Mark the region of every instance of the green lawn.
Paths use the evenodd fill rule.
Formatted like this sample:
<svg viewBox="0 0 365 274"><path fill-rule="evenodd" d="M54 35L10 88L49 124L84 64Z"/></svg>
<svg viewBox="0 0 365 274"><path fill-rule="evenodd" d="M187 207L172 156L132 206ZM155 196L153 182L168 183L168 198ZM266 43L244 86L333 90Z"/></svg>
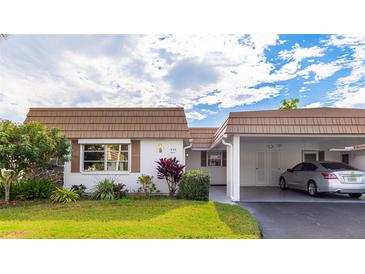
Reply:
<svg viewBox="0 0 365 274"><path fill-rule="evenodd" d="M129 238L236 238L260 238L259 228L254 218L245 210L237 206L211 202L201 202L159 198L146 200L142 199L125 199L110 201L97 201L87 200L65 205L42 202L38 204L19 207L0 208L0 238Z"/></svg>

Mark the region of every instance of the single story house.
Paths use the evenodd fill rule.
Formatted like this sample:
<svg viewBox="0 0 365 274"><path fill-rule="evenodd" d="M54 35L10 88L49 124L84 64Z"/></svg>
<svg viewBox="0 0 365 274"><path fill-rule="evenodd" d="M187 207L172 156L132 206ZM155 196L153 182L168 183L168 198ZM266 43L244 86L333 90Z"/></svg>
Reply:
<svg viewBox="0 0 365 274"><path fill-rule="evenodd" d="M83 184L92 190L95 183L105 178L112 178L127 185L131 191L138 189L136 182L139 175L145 174L154 176L157 185L161 192L167 192L166 183L156 178L156 160L165 157L175 157L189 169L207 169L211 175L211 183L215 185L227 185L227 195L234 201L239 201L242 186L277 186L280 173L302 161L309 160L326 160L341 161L365 170L365 109L331 108L319 108L288 110L275 110L231 112L220 128L188 128L184 108L30 108L25 122L38 121L50 127L58 127L72 141L72 160L64 165L64 183L66 187L76 184Z"/></svg>

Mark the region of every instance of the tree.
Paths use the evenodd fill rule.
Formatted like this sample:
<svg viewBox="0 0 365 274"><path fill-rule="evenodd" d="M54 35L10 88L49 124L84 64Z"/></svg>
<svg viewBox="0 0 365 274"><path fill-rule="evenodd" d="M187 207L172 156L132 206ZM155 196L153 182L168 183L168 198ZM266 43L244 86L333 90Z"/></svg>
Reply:
<svg viewBox="0 0 365 274"><path fill-rule="evenodd" d="M68 161L70 149L70 144L66 137L61 134L59 129L53 129L49 130L45 125L35 122L24 124L15 124L10 121L2 121L0 125L0 181L3 183L5 191L5 201L9 203L10 197L10 189L12 184L24 176L33 169L46 169L50 162L51 158L57 158L63 162Z"/></svg>
<svg viewBox="0 0 365 274"><path fill-rule="evenodd" d="M294 98L292 99L284 99L281 103L281 105L279 109L281 110L288 109L297 109L298 107L299 100L298 98Z"/></svg>
<svg viewBox="0 0 365 274"><path fill-rule="evenodd" d="M174 196L177 190L179 182L183 172L183 170L185 166L180 164L178 160L177 160L175 156L174 158L162 158L158 161L156 163L158 164L157 169L158 175L157 173L157 178L160 179L165 179L167 183L169 189L169 193L170 197Z"/></svg>

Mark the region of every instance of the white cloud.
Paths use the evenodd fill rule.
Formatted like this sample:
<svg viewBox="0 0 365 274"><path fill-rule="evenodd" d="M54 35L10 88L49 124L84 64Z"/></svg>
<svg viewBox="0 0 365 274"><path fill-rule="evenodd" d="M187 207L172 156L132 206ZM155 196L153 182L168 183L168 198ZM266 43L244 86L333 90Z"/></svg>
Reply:
<svg viewBox="0 0 365 274"><path fill-rule="evenodd" d="M209 109L200 109L200 111L205 113L209 115L213 115L218 113L218 111L213 111Z"/></svg>
<svg viewBox="0 0 365 274"><path fill-rule="evenodd" d="M280 70L279 70L271 76L272 81L279 81L288 80L294 78L298 75L298 71L301 67L300 62L307 58L318 57L323 57L326 48L321 48L317 46L311 47L301 47L297 44L290 50L283 50L278 53L278 55L280 58L289 62L282 66Z"/></svg>
<svg viewBox="0 0 365 274"><path fill-rule="evenodd" d="M199 103L204 104L213 105L218 103L221 108L228 108L235 107L241 105L253 104L264 99L274 97L278 95L282 87L263 87L255 89L245 88L240 89L238 88L234 90L227 90L212 95L208 95L199 99Z"/></svg>
<svg viewBox="0 0 365 274"><path fill-rule="evenodd" d="M26 46L23 41L22 47L27 49L21 56L29 61L25 65L17 51L17 35L0 44L8 52L14 51L13 55L2 56L0 63L0 93L2 93L0 116L11 113L17 120L22 120L29 107L35 106L181 106L190 109L203 103L216 104L223 108L245 104L250 104L278 95L281 88L253 88L257 85L289 78L295 69L289 69L281 74L272 74L273 66L266 59L264 51L268 46L277 44L279 40L277 35L254 35L244 38L240 35L219 35L189 36L179 35L163 38L158 35L141 35L137 36L127 36L113 51L113 55L102 54L112 46L109 36L107 43L97 43L92 53L83 48L68 47L64 44L54 52L47 52L58 43L52 40L50 44L42 45L42 51L37 49L37 43ZM42 36L35 36L33 40L43 44ZM182 76L186 78L185 83L181 82Z"/></svg>
<svg viewBox="0 0 365 274"><path fill-rule="evenodd" d="M334 93L332 95L333 98L337 98L337 100L333 105L333 106L338 107L349 107L347 108L354 107L365 107L365 87L363 87L356 90L341 90Z"/></svg>
<svg viewBox="0 0 365 274"><path fill-rule="evenodd" d="M343 67L336 62L332 62L330 63L324 63L312 64L307 67L304 69L298 72L298 75L303 76L309 76L310 72L314 73L314 78L317 82L318 81L322 80L331 76L342 68Z"/></svg>
<svg viewBox="0 0 365 274"><path fill-rule="evenodd" d="M198 112L187 112L186 115L187 119L194 120L201 120L206 118L207 116L204 114L202 114Z"/></svg>
<svg viewBox="0 0 365 274"><path fill-rule="evenodd" d="M323 106L324 105L320 102L316 102L309 104L303 107L304 108L318 108Z"/></svg>
<svg viewBox="0 0 365 274"><path fill-rule="evenodd" d="M290 50L284 50L280 52L279 53L280 58L288 60L296 61L300 61L310 57L320 57L324 55L325 48L317 47L319 46L309 47L301 47L297 44Z"/></svg>
<svg viewBox="0 0 365 274"><path fill-rule="evenodd" d="M349 47L352 51L351 59L346 61L345 66L351 69L350 74L337 79L336 84L337 89L329 94L329 98L334 102L333 105L339 107L352 107L365 106L365 84L360 82L365 79L365 36L357 35L333 35L326 41L324 41L326 45L340 47Z"/></svg>
<svg viewBox="0 0 365 274"><path fill-rule="evenodd" d="M307 88L309 87L304 87L304 86L300 88L299 91L301 93L303 93L311 89Z"/></svg>

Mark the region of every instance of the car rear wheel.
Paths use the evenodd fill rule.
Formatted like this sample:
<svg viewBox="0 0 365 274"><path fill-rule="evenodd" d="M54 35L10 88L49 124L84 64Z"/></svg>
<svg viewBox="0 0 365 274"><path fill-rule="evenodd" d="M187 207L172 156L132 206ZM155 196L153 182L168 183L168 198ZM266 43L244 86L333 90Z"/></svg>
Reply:
<svg viewBox="0 0 365 274"><path fill-rule="evenodd" d="M351 198L359 198L363 195L360 193L352 193L348 194Z"/></svg>
<svg viewBox="0 0 365 274"><path fill-rule="evenodd" d="M281 190L285 190L288 189L286 182L284 178L280 178L279 185L279 186Z"/></svg>
<svg viewBox="0 0 365 274"><path fill-rule="evenodd" d="M312 181L311 180L308 184L307 189L308 194L311 196L316 196L318 194L317 189L316 183Z"/></svg>

